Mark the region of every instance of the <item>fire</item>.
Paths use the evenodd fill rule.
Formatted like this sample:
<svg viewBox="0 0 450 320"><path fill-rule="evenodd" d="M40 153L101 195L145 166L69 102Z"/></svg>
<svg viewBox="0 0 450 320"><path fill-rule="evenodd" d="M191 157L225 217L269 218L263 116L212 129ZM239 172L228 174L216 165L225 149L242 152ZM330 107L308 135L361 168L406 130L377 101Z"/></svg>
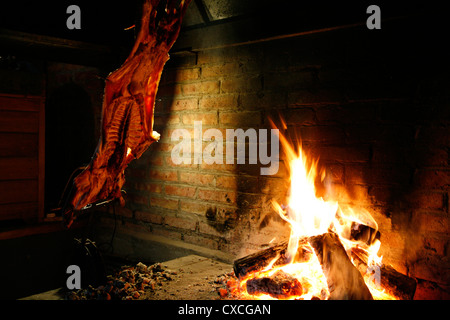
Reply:
<svg viewBox="0 0 450 320"><path fill-rule="evenodd" d="M385 292L381 287L379 276L382 258L377 254L381 244L379 240L370 241L370 245L360 240L352 240L351 235L355 225L363 225L376 231L378 230L378 225L369 212L363 209L359 209L343 206L334 201L328 201L316 196L315 182L317 177L324 179L326 171L318 171L318 160L309 160L303 151L301 145L296 148L280 133L280 139L286 155L290 177L290 185L286 206L272 200L272 206L282 219L288 222L291 230L287 249L285 254L287 264L280 266L273 266L279 257L272 260L264 270L251 273L241 280L239 285L242 298L255 299L273 299L273 296L266 294L255 294L251 295L245 290L248 280L269 277L281 270L285 273L299 280L303 289L300 295L286 295L285 299L311 299L316 298L327 299L330 294L328 289L327 280L312 246L307 243L301 248L312 253L306 261L296 261L295 257L298 252L300 239L318 235L331 231L337 234L350 259L354 263L351 254L352 250L356 248L368 256L367 272L362 276L374 299L394 299L394 297Z"/></svg>

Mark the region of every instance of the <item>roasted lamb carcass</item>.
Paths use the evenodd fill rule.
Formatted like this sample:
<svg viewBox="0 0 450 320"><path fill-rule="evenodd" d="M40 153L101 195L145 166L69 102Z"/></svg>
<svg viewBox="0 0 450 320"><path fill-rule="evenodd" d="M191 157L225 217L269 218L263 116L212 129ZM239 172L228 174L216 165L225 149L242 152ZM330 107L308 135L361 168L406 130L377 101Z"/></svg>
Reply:
<svg viewBox="0 0 450 320"><path fill-rule="evenodd" d="M140 157L151 144L159 139L159 134L153 130L155 97L163 68L169 57L168 53L179 34L181 22L190 0L144 0L143 11L139 31L135 43L129 56L121 67L109 75L106 80L102 110L102 135L90 164L74 179L72 191L67 205L64 209L64 222L68 228L72 223L74 210L79 210L98 202L106 201L118 198L124 204L121 193L121 189L125 181L124 171L131 161Z"/></svg>

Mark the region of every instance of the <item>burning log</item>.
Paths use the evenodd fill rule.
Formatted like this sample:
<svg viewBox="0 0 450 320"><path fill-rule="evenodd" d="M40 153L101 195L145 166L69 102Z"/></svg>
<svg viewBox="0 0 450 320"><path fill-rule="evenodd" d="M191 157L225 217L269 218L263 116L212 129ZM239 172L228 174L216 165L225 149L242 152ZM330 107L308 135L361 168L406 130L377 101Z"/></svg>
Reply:
<svg viewBox="0 0 450 320"><path fill-rule="evenodd" d="M276 245L241 258L234 261L234 271L236 276L241 277L246 275L252 272L264 269L272 260L278 256L277 260L273 264L274 267L284 265L288 262L286 256L285 256L288 244L287 240ZM370 246L375 240L380 238L380 232L366 225L353 222L351 226L351 232L348 238L350 240L360 241L365 243ZM299 246L294 262L307 261L312 253L307 244L309 239L305 237L299 240Z"/></svg>
<svg viewBox="0 0 450 320"><path fill-rule="evenodd" d="M303 291L302 286L299 280L292 276L282 271L278 271L270 277L255 278L249 279L246 283L247 292L252 295L259 294L268 294L273 297L279 299L288 298L291 296L300 296Z"/></svg>
<svg viewBox="0 0 450 320"><path fill-rule="evenodd" d="M329 299L343 300L346 299L354 300L373 299L372 295L367 287L361 274L355 267L350 260L336 233L329 232L324 234L307 238L301 238L299 241L299 248L293 262L308 261L312 253L308 248L307 243L309 242L314 249L326 277L330 293ZM243 277L252 272L259 271L265 268L274 259L276 259L272 266L280 266L286 264L287 260L285 255L288 243L284 242L269 248L236 260L233 265L236 276ZM255 290L259 286L267 286L268 280L261 282L256 282L251 285L251 290ZM247 280L247 291L249 289ZM264 291L260 288L259 291Z"/></svg>
<svg viewBox="0 0 450 320"><path fill-rule="evenodd" d="M69 202L64 211L65 226L70 227L73 219L73 211L82 209L105 200L120 199L124 203L121 193L121 189L125 181L124 171L132 160L140 157L151 144L159 139L159 134L153 130L155 98L163 68L169 57L168 53L179 34L182 18L191 0L145 0L138 34L132 51L122 66L107 77L106 81L102 111L102 135L91 162L74 180L73 192L69 195Z"/></svg>
<svg viewBox="0 0 450 320"><path fill-rule="evenodd" d="M236 260L234 262L233 266L235 275L238 277L242 277L252 272L259 271L267 267L272 260L277 259L273 264L274 267L284 265L288 263L286 256L286 252L288 245L288 241L285 241L263 250L254 253ZM306 245L307 241L306 237L299 240L299 247L297 251L297 254L294 258L294 262L307 261L312 253Z"/></svg>
<svg viewBox="0 0 450 320"><path fill-rule="evenodd" d="M355 267L350 260L336 233L329 232L321 235L310 237L309 242L315 250L320 263L326 277L330 293L329 300L372 300L373 298L363 279L362 275Z"/></svg>
<svg viewBox="0 0 450 320"><path fill-rule="evenodd" d="M380 238L380 232L377 230L369 226L362 224L354 222L352 222L351 228L351 232L349 240L361 241L361 242L365 243L370 246L371 245L376 241L374 240L379 240Z"/></svg>
<svg viewBox="0 0 450 320"><path fill-rule="evenodd" d="M380 285L384 288L391 294L400 299L405 300L412 300L414 296L417 284L417 280L400 273L393 268L392 266L388 265L382 264L379 271L380 279ZM368 263L368 257L366 252L362 250L357 248L352 248L352 257L358 270L363 274L367 273Z"/></svg>

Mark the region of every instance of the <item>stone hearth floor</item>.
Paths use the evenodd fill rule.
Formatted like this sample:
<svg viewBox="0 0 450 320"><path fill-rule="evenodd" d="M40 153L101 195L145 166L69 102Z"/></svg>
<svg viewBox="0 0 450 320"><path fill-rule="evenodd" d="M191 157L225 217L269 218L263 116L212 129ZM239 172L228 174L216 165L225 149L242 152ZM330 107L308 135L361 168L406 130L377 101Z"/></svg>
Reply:
<svg viewBox="0 0 450 320"><path fill-rule="evenodd" d="M176 274L171 281L166 281L160 286L151 291L145 291L138 300L213 300L219 298L219 289L224 286L215 282L218 278L233 271L232 265L196 255L190 255L160 263L164 268L176 272ZM22 298L21 300L64 300L64 294L62 288L60 288Z"/></svg>

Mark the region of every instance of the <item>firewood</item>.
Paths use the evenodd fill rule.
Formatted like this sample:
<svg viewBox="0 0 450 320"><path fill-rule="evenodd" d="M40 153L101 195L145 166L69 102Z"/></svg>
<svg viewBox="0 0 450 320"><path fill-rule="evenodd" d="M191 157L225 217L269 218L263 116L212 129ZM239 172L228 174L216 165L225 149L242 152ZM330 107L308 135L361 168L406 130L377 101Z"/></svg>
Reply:
<svg viewBox="0 0 450 320"><path fill-rule="evenodd" d="M363 242L367 244L367 245L371 245L373 244L375 240L380 239L380 232L369 226L361 224L356 222L352 222L351 228L351 232L349 240L354 240Z"/></svg>
<svg viewBox="0 0 450 320"><path fill-rule="evenodd" d="M393 295L399 299L406 300L412 300L416 291L417 281L416 279L409 277L397 271L390 265L382 264L380 268L380 283L381 287L385 288L387 292ZM352 251L352 258L354 259L356 267L359 269L362 274L366 273L368 261L368 257L366 252L355 247Z"/></svg>
<svg viewBox="0 0 450 320"><path fill-rule="evenodd" d="M328 287L330 292L329 300L372 300L373 298L363 279L362 275L355 267L350 260L346 252L339 239L338 235L332 232L329 232L321 235L310 237L309 241L312 247L314 248L327 280Z"/></svg>
<svg viewBox="0 0 450 320"><path fill-rule="evenodd" d="M271 260L279 256L277 260L273 265L278 266L283 265L287 263L287 259L285 255L288 244L288 241L285 241L263 250L262 250L241 258L234 261L234 269L236 276L241 277L246 275L251 272L262 270L268 265ZM380 238L380 232L371 227L357 222L352 222L351 231L347 237L350 240L360 241L365 243L370 246L375 240ZM299 240L299 246L296 257L293 259L297 262L310 260L309 259L311 252L306 245L308 240L308 237L304 237Z"/></svg>
<svg viewBox="0 0 450 320"><path fill-rule="evenodd" d="M299 241L299 248L294 261L299 262L309 260L311 253L306 245L308 241L314 249L318 257L319 261L326 276L330 294L330 299L373 299L372 295L367 287L361 274L355 267L350 260L336 233L329 232L321 235L307 238L301 238ZM288 243L283 242L270 248L265 249L239 259L235 260L233 267L236 275L242 278L252 272L264 269L274 258L278 257L273 266L278 266L286 264L287 260L285 255Z"/></svg>
<svg viewBox="0 0 450 320"><path fill-rule="evenodd" d="M242 277L252 272L259 271L265 268L273 259L277 258L277 259L273 266L279 266L287 264L286 252L288 245L288 241L285 241L265 249L254 253L236 260L234 262L233 266L236 277ZM299 240L299 247L297 251L297 255L293 258L295 262L305 261L309 260L310 255L313 254L306 246L307 242L305 237Z"/></svg>
<svg viewBox="0 0 450 320"><path fill-rule="evenodd" d="M248 293L252 295L261 294L268 294L273 297L279 299L287 298L291 296L300 296L303 291L302 286L299 280L292 276L280 270L271 276L258 278L254 278L247 280L246 285L246 289Z"/></svg>

